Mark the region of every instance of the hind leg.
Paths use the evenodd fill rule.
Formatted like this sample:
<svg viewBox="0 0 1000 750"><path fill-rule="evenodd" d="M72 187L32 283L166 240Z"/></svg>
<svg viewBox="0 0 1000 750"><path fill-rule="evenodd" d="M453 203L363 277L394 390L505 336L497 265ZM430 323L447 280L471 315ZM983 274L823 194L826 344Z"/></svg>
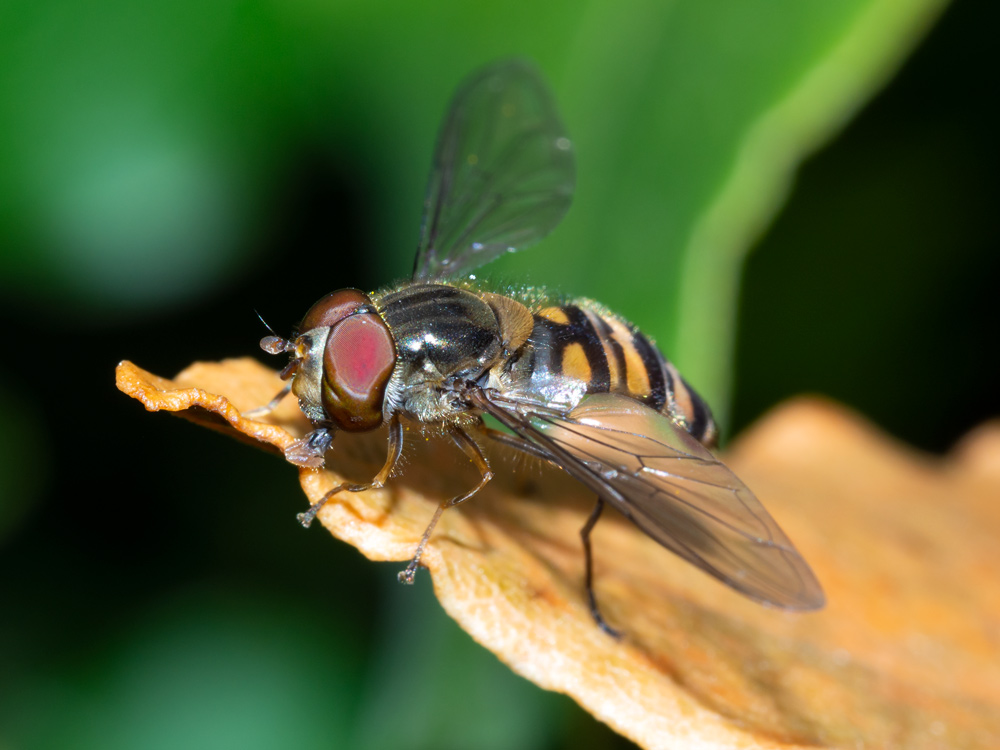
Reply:
<svg viewBox="0 0 1000 750"><path fill-rule="evenodd" d="M621 638L621 633L609 626L603 617L598 606L593 586L593 560L590 537L591 533L597 522L604 508L604 501L599 495L594 508L580 532L581 538L583 543L585 559L585 584L591 615L599 627L608 634L615 638Z"/></svg>

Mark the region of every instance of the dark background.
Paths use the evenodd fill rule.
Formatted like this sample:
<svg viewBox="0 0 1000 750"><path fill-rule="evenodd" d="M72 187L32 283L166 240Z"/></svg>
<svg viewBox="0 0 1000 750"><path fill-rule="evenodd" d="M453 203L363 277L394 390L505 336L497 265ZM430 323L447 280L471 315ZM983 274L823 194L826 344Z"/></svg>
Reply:
<svg viewBox="0 0 1000 750"><path fill-rule="evenodd" d="M946 450L969 429L1000 412L997 287L1000 280L1000 223L997 219L998 177L998 110L987 101L998 68L989 51L988 30L998 17L995 8L967 1L954 5L896 78L833 143L803 165L795 191L780 216L750 256L746 270L739 321L734 425L738 431L779 400L797 392L818 392L848 404L900 439L936 453Z"/></svg>
<svg viewBox="0 0 1000 750"><path fill-rule="evenodd" d="M280 330L289 328L332 284L371 288L386 282L366 228L378 220L377 194L362 165L303 140L281 167L269 213L260 217L242 265L208 293L193 293L181 303L124 316L95 303L80 314L78 298L36 294L31 284L6 284L0 317L9 339L1 373L5 484L0 530L0 744L13 748L134 747L618 747L626 744L563 697L545 693L515 676L449 622L431 596L426 575L413 591L395 585L396 566L370 563L317 528L305 533L294 521L304 503L292 469L279 460L176 419L148 413L113 388L113 367L123 356L167 376L194 360L260 354L255 308ZM944 452L969 429L1000 412L997 390L998 168L994 37L998 13L990 3L960 2L950 9L894 79L828 146L804 163L789 202L748 258L739 310L731 436L787 397L806 392L825 394L854 408L899 439L929 451ZM333 244L354 248L330 264L324 251ZM21 238L8 234L3 243L14 253Z"/></svg>

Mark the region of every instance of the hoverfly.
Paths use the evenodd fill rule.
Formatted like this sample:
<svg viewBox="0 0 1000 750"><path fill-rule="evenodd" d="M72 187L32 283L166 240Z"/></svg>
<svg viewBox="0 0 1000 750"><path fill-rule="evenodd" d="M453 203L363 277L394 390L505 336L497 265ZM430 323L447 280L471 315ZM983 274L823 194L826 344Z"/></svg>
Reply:
<svg viewBox="0 0 1000 750"><path fill-rule="evenodd" d="M824 594L812 571L752 492L710 452L717 430L708 407L646 336L624 319L588 299L547 299L541 292L503 294L482 290L462 277L506 252L523 249L549 234L569 208L575 182L574 154L546 85L535 68L523 61L502 61L473 74L455 93L436 147L412 279L370 294L345 288L322 298L307 312L294 339L266 336L260 343L265 352L292 354L281 376L289 382L272 405L291 390L315 429L284 452L289 462L319 468L337 430L361 432L388 425L388 454L383 467L368 484L339 484L299 518L307 527L325 502L335 494L379 488L388 480L401 454L405 422L433 427L451 438L481 473L478 485L439 504L400 580L410 583L442 511L470 499L494 476L476 438L493 440L557 465L596 494L597 503L582 529L586 591L594 619L606 632L615 633L603 620L594 597L590 534L608 502L657 542L753 600L787 609L808 610L823 606ZM488 428L482 415L491 415L510 432Z"/></svg>

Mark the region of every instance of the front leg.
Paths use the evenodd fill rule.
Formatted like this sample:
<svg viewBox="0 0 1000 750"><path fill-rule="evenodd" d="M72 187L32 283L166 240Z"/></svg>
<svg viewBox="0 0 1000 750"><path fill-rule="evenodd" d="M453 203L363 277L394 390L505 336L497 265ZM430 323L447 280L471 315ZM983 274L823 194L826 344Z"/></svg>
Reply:
<svg viewBox="0 0 1000 750"><path fill-rule="evenodd" d="M370 483L364 484L343 483L328 492L316 503L311 506L308 511L300 513L296 516L304 527L308 528L318 513L330 498L342 491L357 492L382 488L390 476L401 454L403 445L403 429L398 415L394 415L389 425L388 446L387 458L383 467ZM327 449L332 438L332 434L326 444ZM316 436L318 430L310 434Z"/></svg>

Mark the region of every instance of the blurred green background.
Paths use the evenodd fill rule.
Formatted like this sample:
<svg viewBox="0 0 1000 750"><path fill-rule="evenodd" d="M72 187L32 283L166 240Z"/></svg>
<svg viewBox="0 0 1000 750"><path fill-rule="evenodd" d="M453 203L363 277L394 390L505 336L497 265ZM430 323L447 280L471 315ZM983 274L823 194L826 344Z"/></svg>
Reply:
<svg viewBox="0 0 1000 750"><path fill-rule="evenodd" d="M816 391L840 400L913 445L939 452L1000 408L997 342L998 219L995 4L960 0L940 16L941 2L766 0L517 4L202 1L165 2L0 3L0 318L11 337L0 378L0 748L596 748L629 746L564 697L545 693L512 674L443 616L424 575L414 591L395 584L397 566L369 563L321 530L302 531L293 515L305 505L291 466L176 419L151 415L113 389L113 367L120 358L168 376L195 360L259 355L257 309L280 331L288 331L314 300L338 286L373 288L408 274L434 135L454 86L480 63L514 54L535 58L551 81L580 162L576 204L561 227L541 246L499 262L496 275L599 298L649 331L718 409L731 436L789 395Z"/></svg>

